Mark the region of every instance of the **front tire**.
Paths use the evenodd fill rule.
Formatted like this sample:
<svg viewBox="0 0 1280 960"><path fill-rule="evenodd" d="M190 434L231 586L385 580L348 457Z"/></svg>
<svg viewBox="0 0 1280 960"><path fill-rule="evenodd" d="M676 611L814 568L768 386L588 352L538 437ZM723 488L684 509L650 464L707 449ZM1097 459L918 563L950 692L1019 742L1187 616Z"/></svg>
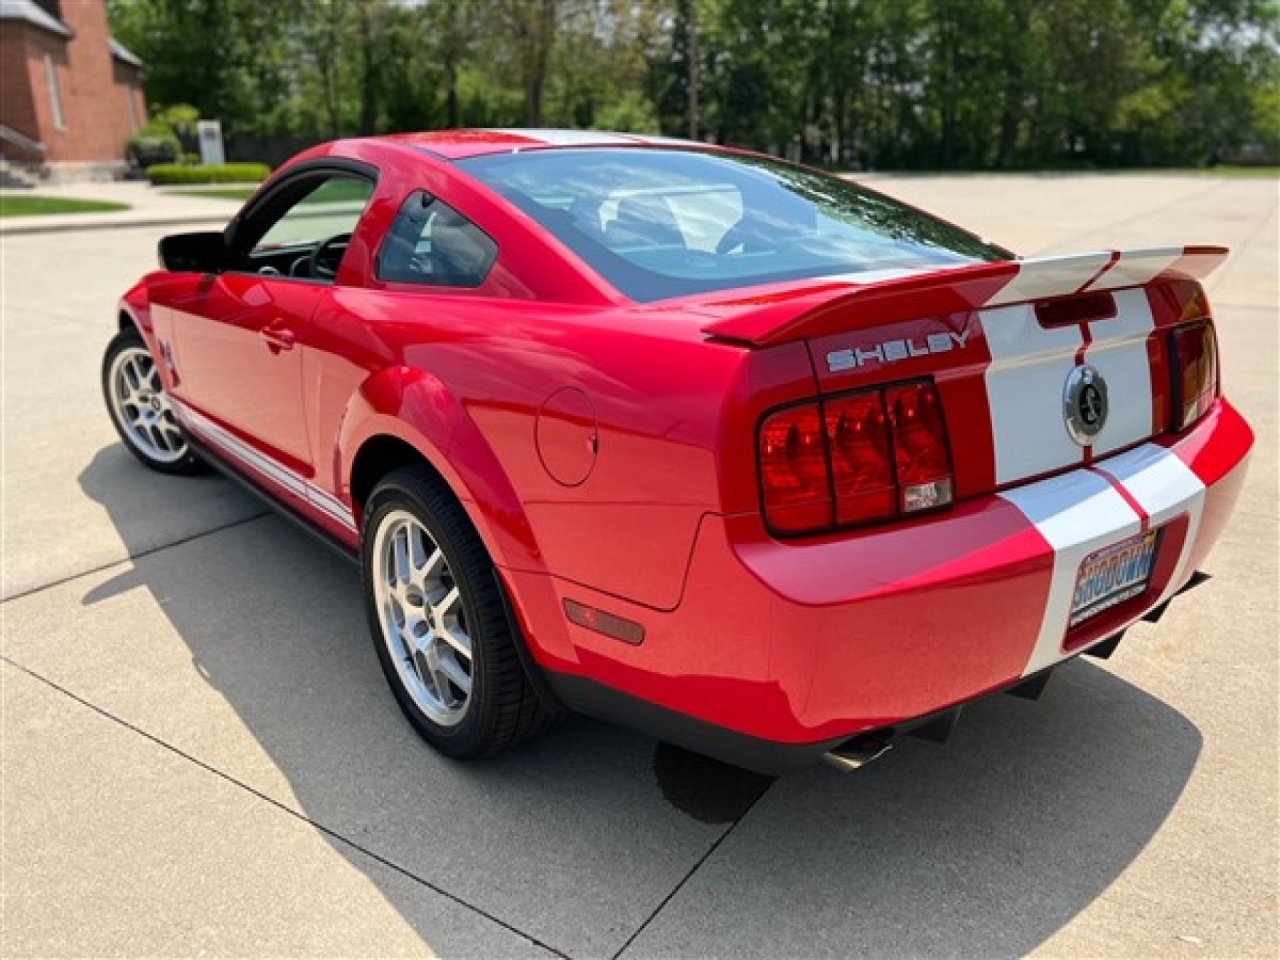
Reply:
<svg viewBox="0 0 1280 960"><path fill-rule="evenodd" d="M369 625L382 670L404 714L423 738L444 754L458 759L495 755L551 727L558 717L542 706L525 675L498 590L493 563L462 508L443 484L426 470L409 468L393 471L376 486L366 505L361 534L364 595Z"/></svg>
<svg viewBox="0 0 1280 960"><path fill-rule="evenodd" d="M138 460L151 469L167 474L190 475L204 472L207 468L192 452L178 425L157 368L145 341L136 328L129 326L117 334L109 343L103 359L102 384L105 402L113 424L125 446Z"/></svg>

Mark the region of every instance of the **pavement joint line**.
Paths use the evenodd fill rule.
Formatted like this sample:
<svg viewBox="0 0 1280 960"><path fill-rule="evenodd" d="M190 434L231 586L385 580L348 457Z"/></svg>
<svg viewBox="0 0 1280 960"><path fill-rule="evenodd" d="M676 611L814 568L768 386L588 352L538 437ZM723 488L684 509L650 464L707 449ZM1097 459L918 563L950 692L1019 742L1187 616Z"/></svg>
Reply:
<svg viewBox="0 0 1280 960"><path fill-rule="evenodd" d="M686 873L685 875L612 956L611 960L618 960L659 915L741 823L768 792L773 784L769 784L751 803L742 813L711 845L708 849Z"/></svg>
<svg viewBox="0 0 1280 960"><path fill-rule="evenodd" d="M213 775L269 804L287 815L307 824L328 837L366 856L403 877L492 922L532 944L564 960L571 960L568 955L483 909L415 874L408 869L354 841L297 810L136 725L85 699L67 688L14 660L6 654L0 653L0 660L90 710Z"/></svg>
<svg viewBox="0 0 1280 960"><path fill-rule="evenodd" d="M89 569L72 573L52 581L35 586L11 595L0 598L0 606L40 593L139 559L145 558L162 551L275 515L275 511L267 509L261 512L212 528L198 532L169 543L159 545L129 554L118 560L114 560Z"/></svg>
<svg viewBox="0 0 1280 960"><path fill-rule="evenodd" d="M567 960L568 955L482 909L477 907L296 810L99 706L16 661L6 654L0 652L0 660L89 709L218 777L238 787L413 881L482 916L542 949ZM40 585L0 600L1 606L150 555L275 515L272 509L130 555L123 558ZM765 795L767 787L737 819L711 845L613 955L612 960L617 960L680 891Z"/></svg>

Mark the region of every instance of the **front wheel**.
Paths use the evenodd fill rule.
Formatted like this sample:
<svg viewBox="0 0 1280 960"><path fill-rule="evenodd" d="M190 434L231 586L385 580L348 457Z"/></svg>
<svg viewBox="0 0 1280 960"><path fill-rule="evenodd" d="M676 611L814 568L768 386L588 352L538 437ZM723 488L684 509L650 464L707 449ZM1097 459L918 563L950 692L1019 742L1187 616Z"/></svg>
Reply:
<svg viewBox="0 0 1280 960"><path fill-rule="evenodd" d="M135 327L129 326L111 339L104 356L102 374L104 398L114 426L128 450L147 467L163 473L188 475L204 472L206 467L193 453L180 430L156 366L145 341Z"/></svg>
<svg viewBox="0 0 1280 960"><path fill-rule="evenodd" d="M558 717L542 706L524 673L487 552L460 505L436 478L419 468L393 471L374 490L367 503L362 528L362 571L367 616L382 670L404 714L426 741L450 757L471 758L496 754L552 726Z"/></svg>

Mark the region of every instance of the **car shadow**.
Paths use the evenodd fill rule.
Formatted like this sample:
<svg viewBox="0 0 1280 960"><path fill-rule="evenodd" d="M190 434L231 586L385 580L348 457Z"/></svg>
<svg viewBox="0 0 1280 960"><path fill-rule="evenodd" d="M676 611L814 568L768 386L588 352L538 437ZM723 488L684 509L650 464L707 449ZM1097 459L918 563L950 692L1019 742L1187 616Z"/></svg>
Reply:
<svg viewBox="0 0 1280 960"><path fill-rule="evenodd" d="M822 766L775 782L734 771L606 724L579 717L513 754L478 763L449 762L422 744L402 719L382 679L363 618L358 570L278 518L268 517L204 535L145 556L83 594L84 618L122 616L123 605L103 601L143 588L171 627L139 631L135 648L112 650L111 679L83 696L128 698L106 704L116 715L307 817L357 869L369 865L364 850L570 956L611 956L652 918L633 948L639 955L1022 955L1046 940L1105 891L1147 846L1184 789L1202 747L1199 732L1182 715L1098 665L1080 662L1061 669L1038 704L1004 697L973 705L946 746L907 740L866 770L845 777ZM101 450L78 478L84 494L106 510L134 554L137 490L184 481L117 468L122 449ZM408 919L403 885L382 892ZM658 908L710 851L714 851L668 905ZM425 943L437 946L440 931L422 929Z"/></svg>

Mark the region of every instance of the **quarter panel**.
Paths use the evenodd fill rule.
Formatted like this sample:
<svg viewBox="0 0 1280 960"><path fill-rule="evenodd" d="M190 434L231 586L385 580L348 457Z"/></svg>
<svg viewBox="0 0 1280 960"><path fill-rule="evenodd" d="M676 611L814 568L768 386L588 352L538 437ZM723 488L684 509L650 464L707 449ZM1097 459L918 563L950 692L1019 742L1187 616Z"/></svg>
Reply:
<svg viewBox="0 0 1280 960"><path fill-rule="evenodd" d="M676 606L700 517L720 506L721 434L725 405L732 402L748 354L740 348L706 342L691 324L632 311L540 304L525 301L337 288L310 326L307 389L314 398L316 442L341 436L331 484L339 497L349 500L350 467L359 443L374 432L373 416L383 417L381 430L397 419L426 440L415 442L455 486L501 566L544 572L665 610ZM539 449L539 420L560 445L582 442L581 458L594 460L584 478L567 484L548 471L549 451ZM567 388L580 392L588 403L562 411L547 402ZM572 411L590 408L593 423Z"/></svg>

